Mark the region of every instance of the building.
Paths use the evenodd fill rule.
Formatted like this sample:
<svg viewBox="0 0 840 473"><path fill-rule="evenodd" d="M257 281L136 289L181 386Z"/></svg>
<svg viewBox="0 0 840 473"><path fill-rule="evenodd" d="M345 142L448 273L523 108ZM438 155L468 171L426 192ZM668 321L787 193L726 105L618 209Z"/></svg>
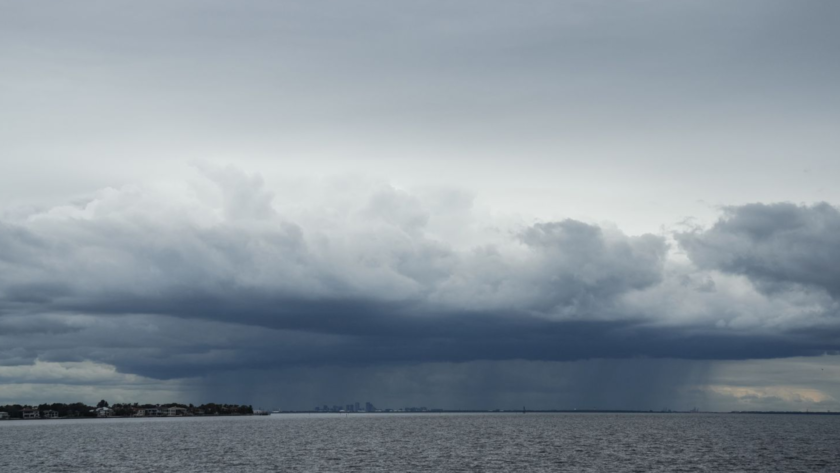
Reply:
<svg viewBox="0 0 840 473"><path fill-rule="evenodd" d="M187 413L187 409L179 407L171 407L163 409L166 413L165 415L170 416L185 416Z"/></svg>
<svg viewBox="0 0 840 473"><path fill-rule="evenodd" d="M58 411L51 410L47 410L43 412L43 418L51 419L55 419L59 418L59 414Z"/></svg>
<svg viewBox="0 0 840 473"><path fill-rule="evenodd" d="M39 410L35 409L26 408L21 411L23 420L24 419L36 419L40 418L40 414Z"/></svg>
<svg viewBox="0 0 840 473"><path fill-rule="evenodd" d="M164 409L158 408L146 408L137 410L136 416L143 417L158 417L166 415L164 412Z"/></svg>
<svg viewBox="0 0 840 473"><path fill-rule="evenodd" d="M190 415L187 409L182 407L155 407L153 408L144 408L136 410L135 416L140 417L169 417ZM203 415L205 411L198 409L195 414Z"/></svg>
<svg viewBox="0 0 840 473"><path fill-rule="evenodd" d="M375 408L372 403L368 401L368 402L365 403L365 410L368 412L375 412Z"/></svg>
<svg viewBox="0 0 840 473"><path fill-rule="evenodd" d="M6 412L0 412L0 420L8 420L10 419L10 415Z"/></svg>
<svg viewBox="0 0 840 473"><path fill-rule="evenodd" d="M105 417L109 417L113 415L113 411L108 407L101 407L96 409L96 416L104 418Z"/></svg>

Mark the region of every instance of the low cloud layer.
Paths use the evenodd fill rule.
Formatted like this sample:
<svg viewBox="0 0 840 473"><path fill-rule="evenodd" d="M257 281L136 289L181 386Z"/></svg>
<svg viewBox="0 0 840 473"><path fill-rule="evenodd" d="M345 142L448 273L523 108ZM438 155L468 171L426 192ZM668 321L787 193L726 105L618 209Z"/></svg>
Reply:
<svg viewBox="0 0 840 473"><path fill-rule="evenodd" d="M258 176L231 168L204 166L191 182L109 188L74 203L43 208L6 208L0 226L0 366L25 366L37 362L102 362L124 373L155 379L181 379L246 369L269 370L341 366L352 367L518 360L555 362L592 359L677 358L696 360L730 360L820 355L840 349L837 312L840 250L835 237L840 224L838 210L829 205L758 204L729 208L715 225L673 235L628 235L609 225L573 220L539 222L482 209L467 192L450 189L401 190L386 183L347 179L320 182L294 189L269 189ZM717 387L709 391L720 395L748 392Z"/></svg>

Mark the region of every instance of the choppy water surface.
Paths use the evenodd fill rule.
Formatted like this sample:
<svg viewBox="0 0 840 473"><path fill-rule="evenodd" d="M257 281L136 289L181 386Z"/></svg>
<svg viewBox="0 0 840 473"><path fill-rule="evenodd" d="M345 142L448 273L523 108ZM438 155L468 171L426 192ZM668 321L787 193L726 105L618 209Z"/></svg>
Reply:
<svg viewBox="0 0 840 473"><path fill-rule="evenodd" d="M56 420L0 422L0 472L190 472L361 471L754 471L840 471L840 417L824 416L677 414L528 414L312 415L275 415L268 417Z"/></svg>

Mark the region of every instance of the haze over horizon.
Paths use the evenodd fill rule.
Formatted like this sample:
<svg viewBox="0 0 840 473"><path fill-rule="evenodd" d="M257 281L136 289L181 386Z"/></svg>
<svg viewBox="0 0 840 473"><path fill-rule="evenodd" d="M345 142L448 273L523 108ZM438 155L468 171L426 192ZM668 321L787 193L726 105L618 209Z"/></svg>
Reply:
<svg viewBox="0 0 840 473"><path fill-rule="evenodd" d="M840 5L829 1L534 1L526 5L495 1L397 3L152 0L141 3L95 0L53 4L0 0L0 303L0 402L226 402L295 409L359 401L394 407L574 409L840 410L840 203L838 17Z"/></svg>

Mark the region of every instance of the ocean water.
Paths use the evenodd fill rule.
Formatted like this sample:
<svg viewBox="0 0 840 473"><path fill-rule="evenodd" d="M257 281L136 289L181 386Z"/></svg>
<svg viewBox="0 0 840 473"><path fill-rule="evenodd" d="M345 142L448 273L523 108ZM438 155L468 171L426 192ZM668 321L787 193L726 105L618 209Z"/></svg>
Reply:
<svg viewBox="0 0 840 473"><path fill-rule="evenodd" d="M626 471L711 472L787 472L840 471L840 416L693 414L427 414L275 415L264 417L54 420L0 422L0 472L163 472L412 471L545 471L612 472Z"/></svg>

